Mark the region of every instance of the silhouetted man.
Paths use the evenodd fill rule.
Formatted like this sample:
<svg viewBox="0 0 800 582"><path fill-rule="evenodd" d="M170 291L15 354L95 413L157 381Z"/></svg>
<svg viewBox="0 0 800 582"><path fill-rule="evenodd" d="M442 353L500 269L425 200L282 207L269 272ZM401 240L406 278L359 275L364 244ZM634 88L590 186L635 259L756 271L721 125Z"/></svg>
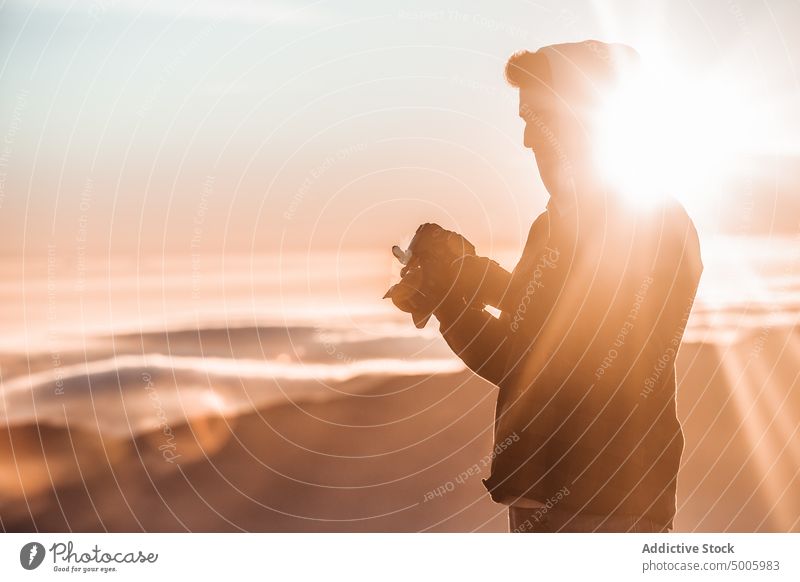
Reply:
<svg viewBox="0 0 800 582"><path fill-rule="evenodd" d="M483 480L494 501L508 505L510 530L521 532L560 531L669 531L676 509L676 480L684 441L676 412L675 360L702 270L698 240L692 221L674 199L633 201L616 190L597 168L593 141L594 119L599 104L626 68L635 66L639 55L627 46L590 42L555 45L514 55L506 65L506 79L520 91L519 113L525 122L524 145L533 151L542 181L551 196L546 210L534 221L521 257L512 274L486 258L469 255L439 269L422 285L437 302L432 308L446 342L472 370L499 387L495 419L495 445L490 477ZM490 304L501 310L498 319L481 308Z"/></svg>

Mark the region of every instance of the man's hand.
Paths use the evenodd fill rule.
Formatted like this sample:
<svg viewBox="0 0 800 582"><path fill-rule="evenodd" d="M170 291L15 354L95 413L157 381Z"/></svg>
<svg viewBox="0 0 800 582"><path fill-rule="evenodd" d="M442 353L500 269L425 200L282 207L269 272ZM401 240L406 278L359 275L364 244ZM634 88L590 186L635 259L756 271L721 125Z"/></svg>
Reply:
<svg viewBox="0 0 800 582"><path fill-rule="evenodd" d="M401 281L390 289L384 297L389 297L397 307L403 311L411 313L417 327L424 327L431 314L438 314L445 310L449 313L462 311L466 306L463 296L463 291L456 285L458 281L459 261L465 256L474 255L475 250L473 245L461 235L444 229L435 224L428 223L420 226L411 242L408 252L399 252L405 260L406 265L401 271ZM394 254L399 256L395 249Z"/></svg>

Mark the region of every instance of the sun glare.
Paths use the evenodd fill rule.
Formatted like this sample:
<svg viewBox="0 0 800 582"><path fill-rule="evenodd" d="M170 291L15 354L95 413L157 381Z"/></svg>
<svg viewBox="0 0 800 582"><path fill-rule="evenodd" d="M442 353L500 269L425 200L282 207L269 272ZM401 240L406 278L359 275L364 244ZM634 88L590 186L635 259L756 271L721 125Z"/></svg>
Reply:
<svg viewBox="0 0 800 582"><path fill-rule="evenodd" d="M666 193L680 199L688 193L711 192L730 176L736 167L735 154L746 148L750 128L756 120L741 88L730 81L719 79L688 80L677 75L666 75L662 68L657 76L643 72L609 94L597 113L597 162L606 178L625 195L640 203L655 203Z"/></svg>

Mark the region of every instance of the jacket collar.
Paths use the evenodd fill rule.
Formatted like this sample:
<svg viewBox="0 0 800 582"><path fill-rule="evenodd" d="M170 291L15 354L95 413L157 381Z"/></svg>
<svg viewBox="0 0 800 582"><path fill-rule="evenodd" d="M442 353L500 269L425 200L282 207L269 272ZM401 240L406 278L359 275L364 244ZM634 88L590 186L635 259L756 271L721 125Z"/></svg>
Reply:
<svg viewBox="0 0 800 582"><path fill-rule="evenodd" d="M567 199L560 197L551 195L546 207L549 213L558 217L559 218L565 218L575 205L575 200L567 198Z"/></svg>

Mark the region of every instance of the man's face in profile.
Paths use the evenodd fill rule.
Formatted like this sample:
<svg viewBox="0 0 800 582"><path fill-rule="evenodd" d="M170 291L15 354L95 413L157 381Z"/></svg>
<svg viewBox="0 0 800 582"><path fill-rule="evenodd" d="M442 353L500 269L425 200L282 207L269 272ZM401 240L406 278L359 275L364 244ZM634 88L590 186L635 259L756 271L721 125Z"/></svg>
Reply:
<svg viewBox="0 0 800 582"><path fill-rule="evenodd" d="M539 163L550 158L555 152L558 139L557 131L555 99L551 89L547 85L535 79L531 84L521 87L519 91L519 115L525 123L524 138L524 147L532 149Z"/></svg>

